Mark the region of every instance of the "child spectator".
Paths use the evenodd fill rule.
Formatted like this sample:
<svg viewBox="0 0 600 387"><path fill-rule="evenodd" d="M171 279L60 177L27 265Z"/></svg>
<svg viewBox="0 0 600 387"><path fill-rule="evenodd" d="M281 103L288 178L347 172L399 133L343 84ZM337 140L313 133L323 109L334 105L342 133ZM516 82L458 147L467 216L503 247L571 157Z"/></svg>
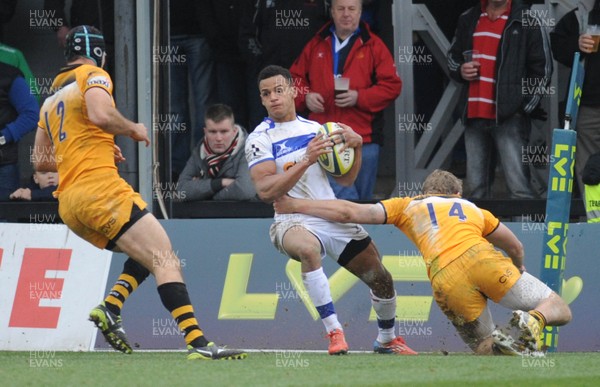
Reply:
<svg viewBox="0 0 600 387"><path fill-rule="evenodd" d="M49 201L56 200L52 194L57 188L58 184L58 172L38 172L33 173L31 182L25 187L19 188L10 195L11 200L42 201Z"/></svg>

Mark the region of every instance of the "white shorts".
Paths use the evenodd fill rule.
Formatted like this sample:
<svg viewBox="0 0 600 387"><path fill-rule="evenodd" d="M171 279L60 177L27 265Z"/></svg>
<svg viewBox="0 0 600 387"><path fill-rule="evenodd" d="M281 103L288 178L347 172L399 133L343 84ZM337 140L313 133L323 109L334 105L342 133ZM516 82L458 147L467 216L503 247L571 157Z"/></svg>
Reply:
<svg viewBox="0 0 600 387"><path fill-rule="evenodd" d="M337 261L339 257L351 240L362 240L369 236L365 229L360 225L353 223L337 223L328 221L321 218L298 215L290 215L290 216L277 221L270 226L270 238L275 247L286 256L290 255L283 249L283 237L288 230L293 227L302 227L314 235L319 241L321 245L321 258L328 255Z"/></svg>

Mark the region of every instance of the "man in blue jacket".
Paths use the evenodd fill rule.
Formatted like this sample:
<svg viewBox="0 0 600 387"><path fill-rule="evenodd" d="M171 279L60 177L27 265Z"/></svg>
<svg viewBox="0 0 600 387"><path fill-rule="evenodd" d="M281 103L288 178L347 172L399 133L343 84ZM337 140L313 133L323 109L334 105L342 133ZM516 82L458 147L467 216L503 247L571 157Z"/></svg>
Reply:
<svg viewBox="0 0 600 387"><path fill-rule="evenodd" d="M9 200L9 195L19 187L18 142L22 137L36 128L37 120L39 113L39 105L24 77L21 71L16 67L0 62L0 200Z"/></svg>

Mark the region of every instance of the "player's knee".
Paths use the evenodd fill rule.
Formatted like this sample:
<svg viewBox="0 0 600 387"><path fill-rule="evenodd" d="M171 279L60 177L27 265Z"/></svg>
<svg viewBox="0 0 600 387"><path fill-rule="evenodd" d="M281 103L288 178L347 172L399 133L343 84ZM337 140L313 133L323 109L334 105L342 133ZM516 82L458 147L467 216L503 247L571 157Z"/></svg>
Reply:
<svg viewBox="0 0 600 387"><path fill-rule="evenodd" d="M310 245L303 245L305 246L298 247L296 251L296 258L302 262L307 263L316 263L321 261L321 257L320 246L318 248L314 246Z"/></svg>
<svg viewBox="0 0 600 387"><path fill-rule="evenodd" d="M572 320L572 313L570 308L568 304L564 300L564 299L557 294L553 292L551 296L553 303L553 308L555 309L557 318L556 319L556 325L564 325L568 323Z"/></svg>
<svg viewBox="0 0 600 387"><path fill-rule="evenodd" d="M383 270L378 270L375 281L374 281L376 285L387 289L391 289L393 293L393 280L391 274L384 268L381 269Z"/></svg>
<svg viewBox="0 0 600 387"><path fill-rule="evenodd" d="M381 269L370 271L363 273L360 277L371 289L376 296L382 298L387 299L395 296L395 291L392 276L386 269L382 267Z"/></svg>
<svg viewBox="0 0 600 387"><path fill-rule="evenodd" d="M152 252L152 270L155 275L157 271L162 272L177 271L181 271L181 262L173 250L169 249L164 250L156 250Z"/></svg>
<svg viewBox="0 0 600 387"><path fill-rule="evenodd" d="M381 265L381 272L379 276L381 279L381 281L384 285L393 287L393 279L391 273Z"/></svg>
<svg viewBox="0 0 600 387"><path fill-rule="evenodd" d="M570 307L563 301L561 317L561 325L564 325L569 323L572 319L572 313Z"/></svg>
<svg viewBox="0 0 600 387"><path fill-rule="evenodd" d="M565 320L565 324L569 323L572 319L572 314L571 310L569 306L566 306Z"/></svg>

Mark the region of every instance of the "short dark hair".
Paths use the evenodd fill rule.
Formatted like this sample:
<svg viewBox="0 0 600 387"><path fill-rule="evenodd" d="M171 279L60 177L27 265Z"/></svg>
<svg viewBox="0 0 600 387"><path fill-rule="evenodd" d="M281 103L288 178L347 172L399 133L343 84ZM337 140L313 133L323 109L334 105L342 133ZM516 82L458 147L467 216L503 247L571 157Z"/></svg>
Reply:
<svg viewBox="0 0 600 387"><path fill-rule="evenodd" d="M232 109L230 106L223 104L214 104L209 106L206 111L204 117L205 121L209 120L209 119L216 123L222 121L226 119L230 119L235 122L234 114Z"/></svg>
<svg viewBox="0 0 600 387"><path fill-rule="evenodd" d="M293 83L293 78L289 70L283 67L276 65L269 65L261 70L257 78L257 82L259 86L262 80L266 79L280 75L287 80L290 85Z"/></svg>

